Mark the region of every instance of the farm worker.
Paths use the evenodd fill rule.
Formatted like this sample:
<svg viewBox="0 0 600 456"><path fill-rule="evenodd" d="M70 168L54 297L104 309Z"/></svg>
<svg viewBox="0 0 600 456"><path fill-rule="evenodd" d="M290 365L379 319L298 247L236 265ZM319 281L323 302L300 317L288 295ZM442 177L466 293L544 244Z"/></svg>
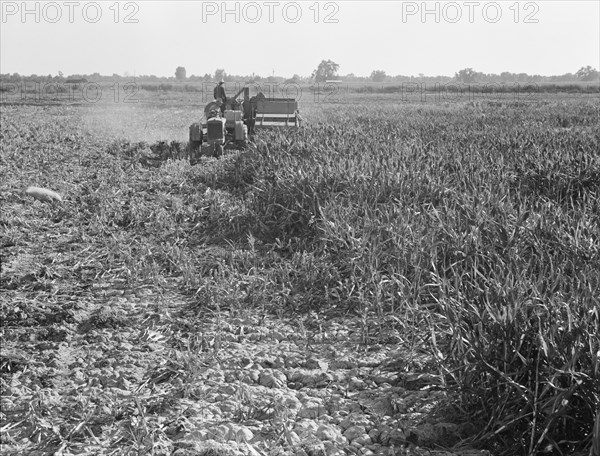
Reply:
<svg viewBox="0 0 600 456"><path fill-rule="evenodd" d="M221 99L222 103L221 108L222 113L224 113L226 101L227 101L227 98L224 87L224 81L225 80L221 79L216 87L215 86L214 92L214 96L215 100Z"/></svg>

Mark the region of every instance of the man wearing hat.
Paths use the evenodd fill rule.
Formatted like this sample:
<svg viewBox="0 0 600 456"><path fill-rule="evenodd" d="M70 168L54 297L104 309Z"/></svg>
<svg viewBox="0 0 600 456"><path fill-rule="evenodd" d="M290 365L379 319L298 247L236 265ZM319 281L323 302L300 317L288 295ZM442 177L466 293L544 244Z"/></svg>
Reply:
<svg viewBox="0 0 600 456"><path fill-rule="evenodd" d="M226 101L227 101L227 98L224 87L224 81L222 78L214 89L213 95L214 95L215 100L221 99L222 103L221 108L222 113L224 113Z"/></svg>

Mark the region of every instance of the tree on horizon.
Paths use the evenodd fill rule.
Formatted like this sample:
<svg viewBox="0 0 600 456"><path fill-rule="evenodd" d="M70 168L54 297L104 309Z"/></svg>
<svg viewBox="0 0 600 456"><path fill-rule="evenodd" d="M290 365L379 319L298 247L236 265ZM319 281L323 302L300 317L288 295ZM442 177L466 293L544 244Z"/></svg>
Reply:
<svg viewBox="0 0 600 456"><path fill-rule="evenodd" d="M581 68L574 74L577 78L583 81L591 81L598 80L600 76L600 72L594 68L589 65Z"/></svg>
<svg viewBox="0 0 600 456"><path fill-rule="evenodd" d="M339 65L331 60L322 60L317 69L312 73L311 78L313 78L315 82L324 82L327 80L337 77L337 73L339 69Z"/></svg>
<svg viewBox="0 0 600 456"><path fill-rule="evenodd" d="M176 79L181 81L186 79L186 70L184 67L180 66L179 65L176 69L175 74Z"/></svg>
<svg viewBox="0 0 600 456"><path fill-rule="evenodd" d="M375 82L383 82L386 78L386 72L382 70L374 70L371 74L370 79L371 79Z"/></svg>

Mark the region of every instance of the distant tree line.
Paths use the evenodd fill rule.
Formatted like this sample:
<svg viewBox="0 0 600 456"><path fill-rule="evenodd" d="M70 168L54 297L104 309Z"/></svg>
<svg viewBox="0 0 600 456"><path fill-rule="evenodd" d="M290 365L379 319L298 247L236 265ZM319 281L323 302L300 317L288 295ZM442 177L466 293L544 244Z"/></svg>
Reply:
<svg viewBox="0 0 600 456"><path fill-rule="evenodd" d="M499 74L487 74L473 70L472 68L466 68L455 73L454 79L463 83L484 83L488 82L511 83L540 83L577 82L589 82L600 81L600 73L595 69L590 66L580 68L576 73L567 73L563 75L553 76L529 75L525 73L517 73L503 72Z"/></svg>
<svg viewBox="0 0 600 456"><path fill-rule="evenodd" d="M201 75L187 75L186 69L182 66L177 67L172 77L160 77L153 75L140 75L132 76L126 72L124 75L114 74L110 76L97 73L89 74L74 74L66 76L59 71L58 75L41 75L33 74L26 76L18 73L6 74L0 74L0 81L10 83L26 81L67 83L74 80L96 82L108 82L122 80L147 83L208 82L217 82L222 79L226 82L262 83L318 83L334 80L350 83L371 82L393 84L406 82L445 83L455 82L466 83L499 83L508 84L515 83L526 84L551 83L600 82L600 71L590 66L582 67L574 73L567 73L562 75L544 76L535 74L503 72L499 74L488 74L469 68L458 70L453 77L447 76L427 76L421 73L417 76L397 75L393 76L389 75L383 70L374 70L370 76L357 76L353 74L339 75L339 65L331 60L322 60L318 67L314 70L310 76L302 76L295 74L290 78L272 75L267 77L254 74L244 75L229 74L223 69L218 69L214 72Z"/></svg>

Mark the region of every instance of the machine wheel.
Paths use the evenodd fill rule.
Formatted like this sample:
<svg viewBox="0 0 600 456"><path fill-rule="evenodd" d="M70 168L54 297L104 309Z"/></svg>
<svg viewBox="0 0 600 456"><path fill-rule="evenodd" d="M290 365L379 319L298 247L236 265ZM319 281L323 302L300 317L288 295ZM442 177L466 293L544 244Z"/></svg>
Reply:
<svg viewBox="0 0 600 456"><path fill-rule="evenodd" d="M202 140L193 140L191 130L190 132L188 146L188 148L190 163L194 164L198 159L198 158L201 154L200 152L201 150Z"/></svg>
<svg viewBox="0 0 600 456"><path fill-rule="evenodd" d="M201 145L201 141L190 141L188 144L189 153L190 161L195 161L201 154L200 155Z"/></svg>
<svg viewBox="0 0 600 456"><path fill-rule="evenodd" d="M218 158L222 156L224 152L224 148L223 145L219 144L215 144L214 149L214 157Z"/></svg>

